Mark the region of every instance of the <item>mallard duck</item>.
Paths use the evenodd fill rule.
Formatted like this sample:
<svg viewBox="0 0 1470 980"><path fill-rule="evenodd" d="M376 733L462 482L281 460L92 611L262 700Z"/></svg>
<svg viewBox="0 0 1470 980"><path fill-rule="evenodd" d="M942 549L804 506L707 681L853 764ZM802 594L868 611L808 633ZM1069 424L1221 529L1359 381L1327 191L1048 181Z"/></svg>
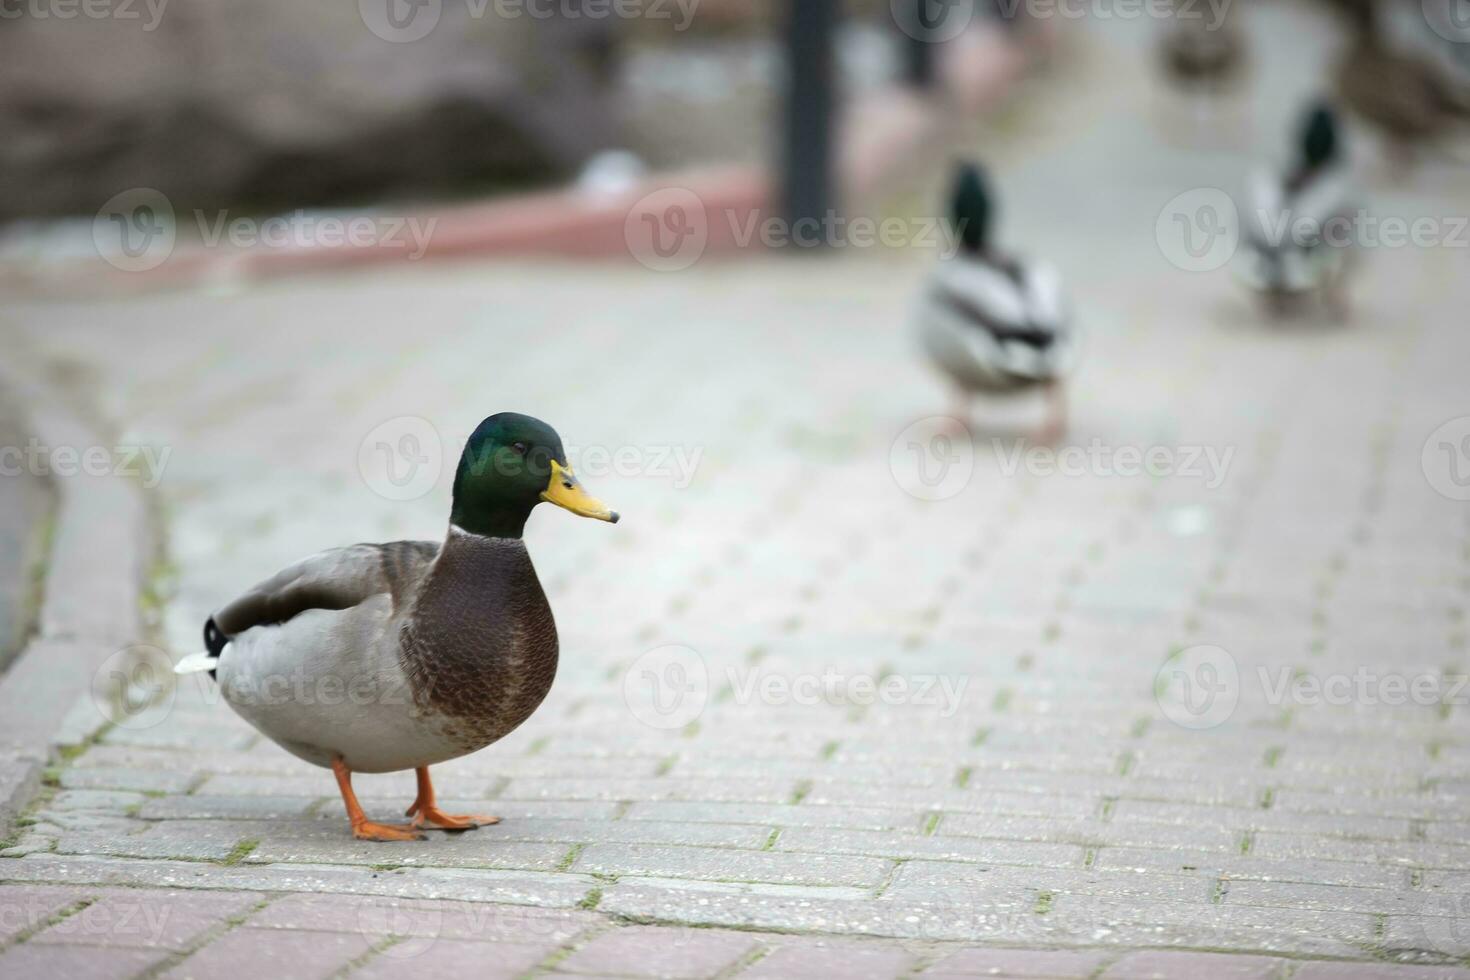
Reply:
<svg viewBox="0 0 1470 980"><path fill-rule="evenodd" d="M1206 92L1222 89L1239 75L1245 60L1245 43L1241 32L1228 20L1228 6L1219 23L1212 23L1202 15L1185 16L1177 12L1162 39L1160 53L1165 73L1180 87Z"/></svg>
<svg viewBox="0 0 1470 980"><path fill-rule="evenodd" d="M230 706L261 732L297 757L334 771L355 838L376 841L420 840L423 826L458 831L498 822L498 817L447 815L438 809L428 767L479 750L507 735L531 715L551 688L558 661L557 628L521 535L532 510L544 500L583 516L615 523L619 516L585 492L569 467L561 440L551 426L525 415L502 413L483 420L466 444L456 471L449 527L444 542L414 541L353 545L310 556L245 592L210 616L203 630L207 651L184 658L175 669L178 673L210 672ZM418 791L407 826L370 822L352 790L352 772L379 773L416 769Z"/></svg>
<svg viewBox="0 0 1470 980"><path fill-rule="evenodd" d="M1377 4L1366 2L1349 6L1349 21L1354 40L1335 69L1336 83L1344 105L1383 134L1388 150L1399 169L1406 169L1422 148L1462 130L1470 114L1470 69L1462 64L1458 46L1427 30L1428 5L1421 11L1416 4L1410 17L1415 27L1407 32L1403 26L1404 5L1385 13Z"/></svg>
<svg viewBox="0 0 1470 980"><path fill-rule="evenodd" d="M1235 270L1247 286L1262 296L1273 312L1284 312L1302 298L1315 292L1339 313L1345 313L1343 289L1351 227L1334 228L1334 222L1346 222L1350 211L1349 180L1343 157L1336 114L1326 105L1317 105L1307 113L1297 138L1294 159L1283 174L1261 169L1253 176L1250 189L1251 212L1244 224L1246 235Z"/></svg>
<svg viewBox="0 0 1470 980"><path fill-rule="evenodd" d="M958 253L941 261L922 299L919 313L921 341L931 359L956 387L961 402L960 417L968 417L974 396L987 393L1011 393L1041 388L1048 400L1047 420L1039 435L1045 442L1057 439L1066 423L1062 380L1076 353L1076 337L1058 275L1048 264L1026 262L995 249L991 241L993 201L982 169L975 164L962 164L955 180L951 213L960 239Z"/></svg>

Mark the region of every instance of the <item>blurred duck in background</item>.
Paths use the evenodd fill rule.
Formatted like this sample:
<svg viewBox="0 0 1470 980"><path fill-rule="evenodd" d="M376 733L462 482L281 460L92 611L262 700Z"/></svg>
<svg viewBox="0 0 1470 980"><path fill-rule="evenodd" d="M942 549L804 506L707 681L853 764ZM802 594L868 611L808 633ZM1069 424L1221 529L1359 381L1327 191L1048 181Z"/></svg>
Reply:
<svg viewBox="0 0 1470 980"><path fill-rule="evenodd" d="M994 247L992 195L982 168L964 163L958 170L953 193L952 216L961 246L957 254L942 260L922 298L919 319L924 350L958 392L958 419L969 422L974 401L980 395L1043 391L1047 405L1046 420L1036 437L1043 442L1055 442L1065 430L1066 416L1063 379L1074 358L1077 338L1057 271L1045 264L1025 262Z"/></svg>
<svg viewBox="0 0 1470 980"><path fill-rule="evenodd" d="M1230 16L1231 5L1224 6L1218 21L1213 21L1203 11L1203 5L1181 8L1176 2L1175 11L1162 38L1160 54L1165 74L1177 88L1201 95L1217 94L1240 77L1246 59L1244 37Z"/></svg>
<svg viewBox="0 0 1470 980"><path fill-rule="evenodd" d="M1344 106L1379 132L1384 137L1386 154L1395 170L1402 173L1430 146L1465 136L1470 118L1470 31L1448 13L1437 19L1438 0L1384 6L1368 0L1339 3L1346 14L1352 35L1351 43L1336 69L1336 83ZM1458 43L1445 35L1454 29L1466 34Z"/></svg>
<svg viewBox="0 0 1470 980"><path fill-rule="evenodd" d="M1270 314L1281 315L1298 310L1315 295L1338 320L1347 317L1347 305L1344 287L1351 234L1346 222L1350 216L1350 184L1341 143L1340 124L1335 112L1326 104L1313 107L1306 115L1294 144L1294 160L1282 173L1263 169L1252 176L1249 189L1249 210L1243 225L1245 236L1236 270L1243 282L1261 298Z"/></svg>

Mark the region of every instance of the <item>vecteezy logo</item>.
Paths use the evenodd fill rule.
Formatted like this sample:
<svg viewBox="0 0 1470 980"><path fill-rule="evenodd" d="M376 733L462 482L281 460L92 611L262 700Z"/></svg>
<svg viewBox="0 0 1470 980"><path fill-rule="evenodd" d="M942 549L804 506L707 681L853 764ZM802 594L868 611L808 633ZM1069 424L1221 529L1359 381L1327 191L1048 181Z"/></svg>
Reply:
<svg viewBox="0 0 1470 980"><path fill-rule="evenodd" d="M913 39L923 42L938 43L951 40L958 36L968 27L975 17L975 0L890 0L891 13L895 22L903 32Z"/></svg>
<svg viewBox="0 0 1470 980"><path fill-rule="evenodd" d="M100 256L116 268L130 272L148 271L162 264L172 252L176 241L175 214L169 198L154 188L134 188L115 195L100 208L94 218L93 233L94 244Z"/></svg>
<svg viewBox="0 0 1470 980"><path fill-rule="evenodd" d="M358 908L359 933L377 946L383 946L379 955L393 959L410 959L421 955L434 945L443 930L443 913L438 906L421 902L401 902L393 899L373 896L364 898ZM397 939L389 944L388 939Z"/></svg>
<svg viewBox="0 0 1470 980"><path fill-rule="evenodd" d="M358 463L359 473L367 486L385 499L397 501L415 500L430 492L436 485L442 469L443 453L442 441L435 427L425 419L413 416L401 416L389 420L374 428L361 442L358 449Z"/></svg>
<svg viewBox="0 0 1470 980"><path fill-rule="evenodd" d="M623 695L625 704L636 718L650 727L667 730L682 728L700 716L708 700L709 690L709 674L703 659L696 651L681 645L667 645L650 650L638 658L623 676Z"/></svg>
<svg viewBox="0 0 1470 980"><path fill-rule="evenodd" d="M133 645L119 650L108 657L94 673L90 690L93 703L107 721L120 728L131 730L143 730L155 726L169 715L176 695L172 661L163 650L147 645Z"/></svg>
<svg viewBox="0 0 1470 980"><path fill-rule="evenodd" d="M1426 944L1433 951L1458 960L1470 955L1470 895L1453 892L1427 895L1415 919L1422 928Z"/></svg>
<svg viewBox="0 0 1470 980"><path fill-rule="evenodd" d="M893 442L890 451L890 470L899 487L911 496L928 501L939 501L954 497L967 486L973 473L974 459L973 442L967 427L957 420L946 416L934 416L917 421L904 429Z"/></svg>
<svg viewBox="0 0 1470 980"><path fill-rule="evenodd" d="M1447 498L1460 501L1470 500L1470 416L1462 416L1446 422L1430 434L1422 449L1421 465L1426 478L1433 489Z"/></svg>
<svg viewBox="0 0 1470 980"><path fill-rule="evenodd" d="M645 267L661 272L678 271L692 266L703 254L709 238L708 216L702 200L693 191L683 188L665 188L646 195L634 204L625 219L624 238L630 253Z"/></svg>
<svg viewBox="0 0 1470 980"><path fill-rule="evenodd" d="M442 13L442 0L358 0L359 13L364 25L375 35L383 40L395 43L412 42L423 38L433 31Z"/></svg>
<svg viewBox="0 0 1470 980"><path fill-rule="evenodd" d="M1221 268L1234 256L1240 241L1240 224L1236 206L1228 194L1217 188L1197 188L1178 195L1169 201L1158 215L1155 228L1156 240L1165 258L1176 267L1189 272L1206 272Z"/></svg>
<svg viewBox="0 0 1470 980"><path fill-rule="evenodd" d="M1470 0L1422 0L1421 5L1425 19L1433 31L1446 40L1461 44L1470 44Z"/></svg>
<svg viewBox="0 0 1470 980"><path fill-rule="evenodd" d="M1156 702L1166 718L1180 727L1193 730L1214 728L1228 720L1238 704L1240 693L1239 670L1234 658L1220 646L1199 645L1180 650L1171 655L1160 668L1155 676L1154 691Z"/></svg>

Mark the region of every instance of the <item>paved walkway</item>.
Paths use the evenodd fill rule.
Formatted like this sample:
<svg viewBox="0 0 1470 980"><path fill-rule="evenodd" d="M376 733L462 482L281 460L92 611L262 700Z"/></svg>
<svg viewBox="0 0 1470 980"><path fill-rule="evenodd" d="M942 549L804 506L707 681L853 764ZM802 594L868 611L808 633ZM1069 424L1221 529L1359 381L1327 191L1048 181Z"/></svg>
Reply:
<svg viewBox="0 0 1470 980"><path fill-rule="evenodd" d="M587 485L626 516L616 528L538 512L527 536L562 629L563 666L551 698L525 727L489 750L435 770L448 802L502 815L499 826L395 847L351 840L330 777L263 741L196 679L106 726L86 702L66 724L75 741L0 859L0 975L364 977L461 969L475 975L1249 977L1470 977L1470 718L1465 681L1470 534L1459 429L1438 427L1467 413L1466 252L1448 248L1379 249L1365 258L1353 325L1262 328L1224 273L1190 275L1169 265L1154 220L1176 193L1229 180L1247 153L1182 151L1162 138L1128 54L1101 49L1088 64L1111 84L1037 106L1024 133L985 133L1007 191L1005 231L1064 267L1091 339L1075 391L1071 453L1014 457L1010 438L941 439L925 419L944 408L943 390L915 356L907 318L929 256L880 250L643 274L612 265L437 266L92 304L11 305L0 326L29 364L81 352L98 370L94 397L126 441L170 450L159 484L170 564L151 576L172 655L193 650L208 610L300 554L356 540L440 536L457 445L483 414L509 408L548 418L576 448ZM1373 188L1378 214L1467 214L1466 184L1431 174L1431 191ZM407 806L412 777L359 777L360 793L383 819ZM1258 126L1277 133L1291 106L1279 95Z"/></svg>

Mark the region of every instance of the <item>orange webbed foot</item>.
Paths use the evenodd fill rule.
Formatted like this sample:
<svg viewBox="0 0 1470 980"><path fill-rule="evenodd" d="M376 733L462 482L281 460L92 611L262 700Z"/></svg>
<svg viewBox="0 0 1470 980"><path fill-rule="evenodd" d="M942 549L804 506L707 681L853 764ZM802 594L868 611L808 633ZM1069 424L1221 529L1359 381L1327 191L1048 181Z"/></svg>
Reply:
<svg viewBox="0 0 1470 980"><path fill-rule="evenodd" d="M455 815L445 814L433 805L426 806L417 802L406 811L406 815L412 817L412 827L419 828L428 825L440 829L452 831L462 831L475 829L481 826L493 825L500 821L500 817L492 815Z"/></svg>
<svg viewBox="0 0 1470 980"><path fill-rule="evenodd" d="M355 838L368 841L387 842L425 840L426 836L416 829L417 825L405 825L383 824L364 820L352 824L352 830Z"/></svg>

